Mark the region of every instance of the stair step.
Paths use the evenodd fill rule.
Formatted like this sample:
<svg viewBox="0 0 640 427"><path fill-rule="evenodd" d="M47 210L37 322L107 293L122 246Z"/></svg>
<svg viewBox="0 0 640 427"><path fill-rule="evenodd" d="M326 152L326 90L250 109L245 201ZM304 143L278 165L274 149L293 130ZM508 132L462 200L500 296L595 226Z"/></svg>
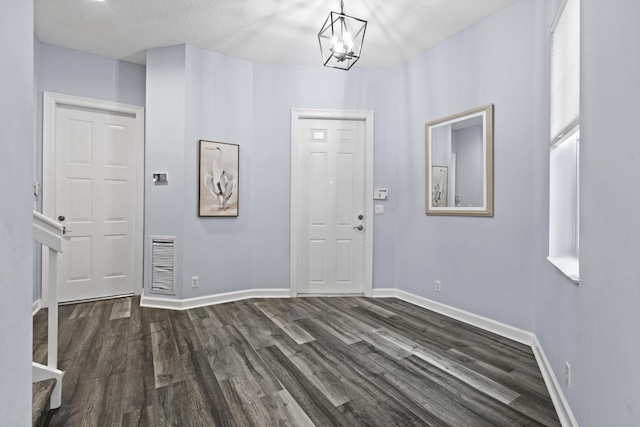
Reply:
<svg viewBox="0 0 640 427"><path fill-rule="evenodd" d="M32 427L40 427L44 425L50 408L50 397L56 384L55 378L42 381L36 382L32 384L32 397L33 401L32 412Z"/></svg>

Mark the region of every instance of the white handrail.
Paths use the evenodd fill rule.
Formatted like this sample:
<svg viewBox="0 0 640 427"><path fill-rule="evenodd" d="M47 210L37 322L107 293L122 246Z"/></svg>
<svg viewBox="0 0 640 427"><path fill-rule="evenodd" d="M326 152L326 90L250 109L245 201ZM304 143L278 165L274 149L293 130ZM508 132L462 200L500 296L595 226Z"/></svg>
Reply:
<svg viewBox="0 0 640 427"><path fill-rule="evenodd" d="M34 240L59 252L62 252L62 242L63 226L52 219L45 216L37 211L33 211L33 232Z"/></svg>
<svg viewBox="0 0 640 427"><path fill-rule="evenodd" d="M48 225L52 228L57 229L61 232L62 232L63 228L61 224L58 222L34 210L33 213L34 219L42 222Z"/></svg>
<svg viewBox="0 0 640 427"><path fill-rule="evenodd" d="M33 211L33 232L34 240L49 248L48 254L49 258L48 284L49 288L47 304L48 310L48 361L46 369L39 365L34 363L34 379L45 379L42 377L54 377L57 381L51 399L51 409L59 407L61 402L61 382L63 373L57 369L58 345L58 311L57 278L57 255L62 252L63 242L63 229L62 225L38 212Z"/></svg>

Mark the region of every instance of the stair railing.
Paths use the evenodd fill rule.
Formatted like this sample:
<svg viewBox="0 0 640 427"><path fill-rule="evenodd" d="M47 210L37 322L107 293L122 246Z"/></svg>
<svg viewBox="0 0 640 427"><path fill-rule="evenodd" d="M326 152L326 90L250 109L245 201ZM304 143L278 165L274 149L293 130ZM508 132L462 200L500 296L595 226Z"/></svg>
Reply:
<svg viewBox="0 0 640 427"><path fill-rule="evenodd" d="M65 373L57 368L58 346L58 303L57 280L57 261L58 253L62 253L63 239L63 229L62 225L38 212L33 211L33 239L47 247L49 259L48 266L48 297L45 303L48 308L48 357L47 366L33 362L33 382L40 381L51 378L56 379L56 385L51 396L50 407L54 409L60 407L61 399L62 377Z"/></svg>

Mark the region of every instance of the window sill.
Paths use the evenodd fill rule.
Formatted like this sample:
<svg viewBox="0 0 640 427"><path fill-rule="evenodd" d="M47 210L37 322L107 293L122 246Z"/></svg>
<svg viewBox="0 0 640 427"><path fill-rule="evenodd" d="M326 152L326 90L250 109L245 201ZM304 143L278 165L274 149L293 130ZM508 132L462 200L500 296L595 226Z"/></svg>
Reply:
<svg viewBox="0 0 640 427"><path fill-rule="evenodd" d="M566 276L575 283L578 284L579 282L579 259L574 256L566 256L564 257L548 257L547 259Z"/></svg>

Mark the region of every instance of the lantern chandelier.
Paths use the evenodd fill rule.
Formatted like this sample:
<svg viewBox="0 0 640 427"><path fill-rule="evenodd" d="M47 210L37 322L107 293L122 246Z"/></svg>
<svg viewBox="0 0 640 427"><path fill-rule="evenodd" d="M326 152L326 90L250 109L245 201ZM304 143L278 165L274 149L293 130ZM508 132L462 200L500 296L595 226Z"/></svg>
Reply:
<svg viewBox="0 0 640 427"><path fill-rule="evenodd" d="M345 70L349 70L359 59L363 44L367 21L352 17L344 14L344 2L341 0L341 13L331 12L327 18L318 35L319 42L324 66Z"/></svg>

